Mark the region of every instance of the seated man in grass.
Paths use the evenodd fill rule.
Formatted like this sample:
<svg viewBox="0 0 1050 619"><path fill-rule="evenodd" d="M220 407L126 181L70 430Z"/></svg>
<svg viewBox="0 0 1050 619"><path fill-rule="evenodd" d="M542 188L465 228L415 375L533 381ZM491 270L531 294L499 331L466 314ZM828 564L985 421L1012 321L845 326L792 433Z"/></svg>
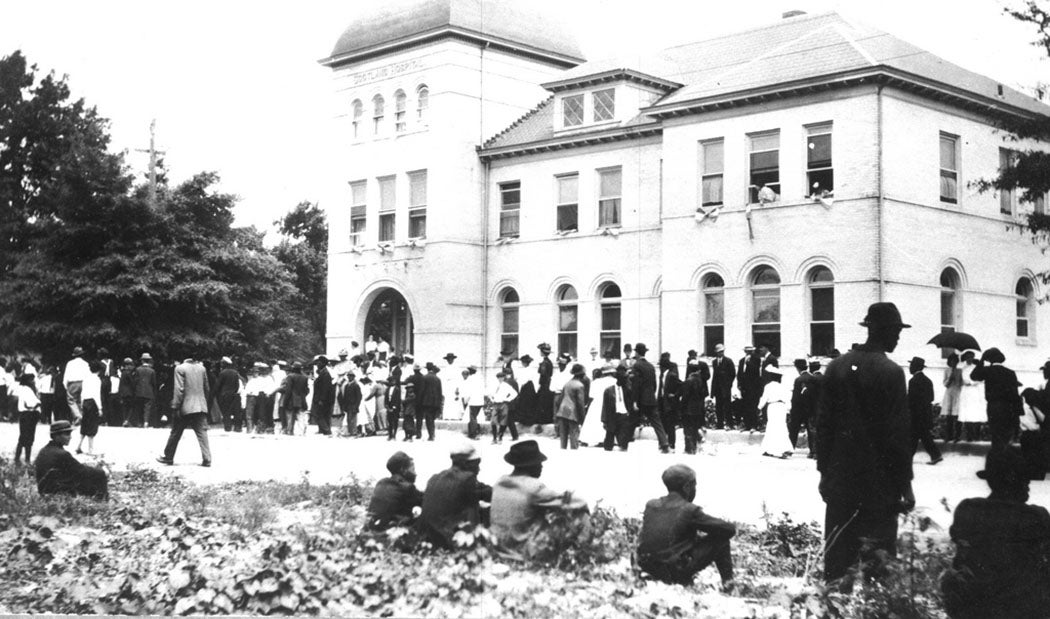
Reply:
<svg viewBox="0 0 1050 619"><path fill-rule="evenodd" d="M108 498L108 481L106 473L99 468L88 466L80 463L65 448L71 441L72 424L65 420L52 423L50 432L51 440L38 454L35 463L35 473L39 494L67 494L77 496L85 496L104 500Z"/></svg>
<svg viewBox="0 0 1050 619"><path fill-rule="evenodd" d="M672 584L691 584L696 573L713 563L717 566L724 588L730 588L733 578L733 566L730 548L730 540L737 530L732 523L709 516L698 506L692 503L696 495L697 485L696 472L690 467L678 464L667 468L661 478L668 491L667 496L651 500L646 504L641 531L639 536L638 563L643 570L658 580Z"/></svg>
<svg viewBox="0 0 1050 619"><path fill-rule="evenodd" d="M481 502L490 503L492 499L492 488L476 479L480 469L480 455L474 446L468 442L451 449L452 467L432 476L425 489L418 526L425 539L436 546L451 549L455 548L454 534L463 525L487 525L487 509L483 510Z"/></svg>
<svg viewBox="0 0 1050 619"><path fill-rule="evenodd" d="M950 533L957 550L952 569L942 579L945 608L952 619L997 617L1004 618L1050 617L1050 513L1043 507L1026 504L1029 497L1029 470L1021 452L1013 446L989 452L984 470L979 473L988 483L992 493L986 498L969 498L960 502L955 511Z"/></svg>
<svg viewBox="0 0 1050 619"><path fill-rule="evenodd" d="M415 486L416 472L413 459L403 452L399 451L391 456L386 465L391 477L380 480L375 486L367 512L365 530L382 531L392 527L409 525L414 518L413 510L422 505L423 495Z"/></svg>

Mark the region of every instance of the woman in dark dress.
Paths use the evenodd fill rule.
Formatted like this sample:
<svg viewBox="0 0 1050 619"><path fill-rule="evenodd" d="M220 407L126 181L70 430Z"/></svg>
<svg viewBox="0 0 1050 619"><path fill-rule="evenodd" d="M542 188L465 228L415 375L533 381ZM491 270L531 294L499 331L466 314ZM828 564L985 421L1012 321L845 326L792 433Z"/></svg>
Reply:
<svg viewBox="0 0 1050 619"><path fill-rule="evenodd" d="M526 354L519 359L521 366L513 375L517 380L519 389L515 404L512 408L511 421L527 426L538 423L536 412L536 401L537 397L536 382L537 377L535 368L531 367L532 357Z"/></svg>
<svg viewBox="0 0 1050 619"><path fill-rule="evenodd" d="M537 395L533 409L535 417L533 423L537 424L537 432L541 430L538 425L553 423L553 407L554 395L550 388L554 370L553 364L549 358L551 348L549 344L543 343L538 347L542 355L538 368Z"/></svg>

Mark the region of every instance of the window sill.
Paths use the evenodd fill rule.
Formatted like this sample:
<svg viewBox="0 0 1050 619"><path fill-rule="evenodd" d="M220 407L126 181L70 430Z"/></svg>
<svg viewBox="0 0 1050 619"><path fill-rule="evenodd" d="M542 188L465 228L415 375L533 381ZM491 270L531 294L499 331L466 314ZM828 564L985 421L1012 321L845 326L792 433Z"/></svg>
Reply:
<svg viewBox="0 0 1050 619"><path fill-rule="evenodd" d="M1030 347L1032 348L1037 347L1037 343L1034 339L1027 337L1017 337L1015 340L1015 344L1020 347Z"/></svg>

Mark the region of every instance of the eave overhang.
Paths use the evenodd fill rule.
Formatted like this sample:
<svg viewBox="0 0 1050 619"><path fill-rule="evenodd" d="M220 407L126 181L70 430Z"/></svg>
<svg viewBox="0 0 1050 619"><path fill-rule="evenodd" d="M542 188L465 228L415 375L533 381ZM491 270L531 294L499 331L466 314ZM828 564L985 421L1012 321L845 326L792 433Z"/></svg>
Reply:
<svg viewBox="0 0 1050 619"><path fill-rule="evenodd" d="M542 87L554 93L583 88L616 81L626 81L666 93L676 90L682 86L682 84L669 80L626 68L617 68L589 75L554 81L541 84Z"/></svg>
<svg viewBox="0 0 1050 619"><path fill-rule="evenodd" d="M477 147L479 158L483 161L491 161L501 159L603 144L656 136L662 134L662 127L657 123L647 123L647 124L613 128L599 131L579 133L537 141L492 148Z"/></svg>

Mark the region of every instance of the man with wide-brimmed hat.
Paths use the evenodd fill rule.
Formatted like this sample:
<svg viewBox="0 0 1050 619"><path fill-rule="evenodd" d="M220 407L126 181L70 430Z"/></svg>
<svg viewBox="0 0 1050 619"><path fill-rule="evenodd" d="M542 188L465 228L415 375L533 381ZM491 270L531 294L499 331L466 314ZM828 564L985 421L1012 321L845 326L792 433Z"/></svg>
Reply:
<svg viewBox="0 0 1050 619"><path fill-rule="evenodd" d="M933 418L932 404L934 397L934 391L932 382L923 372L926 366L925 359L916 356L909 361L909 372L911 376L908 383L908 406L912 421L912 434L913 438L912 451L914 455L920 441L931 460L928 464L935 465L942 461L943 457L932 436Z"/></svg>
<svg viewBox="0 0 1050 619"><path fill-rule="evenodd" d="M758 402L761 397L764 385L762 378L762 358L759 351L754 346L748 345L743 348L745 354L738 363L737 372L737 384L740 395L735 416L736 425L743 431L756 431L759 425L758 412Z"/></svg>
<svg viewBox="0 0 1050 619"><path fill-rule="evenodd" d="M81 394L83 381L90 373L89 365L84 358L84 349L77 345L72 352L72 358L67 362L63 376L63 382L67 396L67 400L74 424L79 424L83 416L81 408Z"/></svg>
<svg viewBox="0 0 1050 619"><path fill-rule="evenodd" d="M143 352L140 357L140 364L135 370L133 379L134 383L134 397L135 417L132 425L140 426L144 424L151 428L160 427L160 420L157 411L156 402L158 398L158 384L156 370L152 367L153 359L149 352Z"/></svg>
<svg viewBox="0 0 1050 619"><path fill-rule="evenodd" d="M470 440L464 439L449 451L452 462L451 467L432 476L428 482L424 494L418 526L427 541L436 546L450 549L454 548L453 535L462 526L473 526L487 523L487 514L483 512L480 502L492 503L492 488L476 479L480 469L480 454Z"/></svg>
<svg viewBox="0 0 1050 619"><path fill-rule="evenodd" d="M868 329L867 341L831 362L827 369L817 423L819 437L817 465L821 475L819 490L826 504L825 533L825 579L829 582L841 579L844 586L848 585L847 573L860 562L864 573L870 573L887 556L895 556L899 512L909 510L916 504L912 488L912 436L904 372L886 354L895 351L902 329L911 327L903 322L899 311L893 303L881 302L871 305L861 325Z"/></svg>
<svg viewBox="0 0 1050 619"><path fill-rule="evenodd" d="M587 505L581 501L572 499L570 494L553 491L540 481L544 461L548 459L540 450L535 440L525 440L512 445L503 459L514 467L511 473L500 478L492 489L490 529L501 546L510 551L528 554L528 542L535 539L546 525L545 513L550 510L568 508L574 511L585 511Z"/></svg>
<svg viewBox="0 0 1050 619"><path fill-rule="evenodd" d="M422 506L423 494L414 484L417 476L413 459L403 452L398 451L389 458L386 467L392 476L379 480L376 484L367 510L365 530L380 531L396 526L406 526L414 520L414 509Z"/></svg>
<svg viewBox="0 0 1050 619"><path fill-rule="evenodd" d="M39 494L65 494L102 499L108 499L108 481L106 473L102 469L85 465L76 460L64 447L71 441L72 425L67 420L52 422L50 431L51 441L39 451L35 464L35 474Z"/></svg>
<svg viewBox="0 0 1050 619"><path fill-rule="evenodd" d="M638 418L635 423L635 429L640 424L641 420L648 420L656 434L659 448L662 453L669 453L668 441L657 406L656 392L657 388L657 380L655 368L645 357L648 351L647 346L643 343L637 343L634 347L634 364L631 369L631 383L634 394Z"/></svg>
<svg viewBox="0 0 1050 619"><path fill-rule="evenodd" d="M1023 413L1023 403L1018 391L1019 382L1015 372L1004 365L1005 357L999 349L994 347L985 350L971 374L972 381L984 381L984 393L987 404L987 415L993 450L1003 448L1011 443L1018 433L1019 420Z"/></svg>

